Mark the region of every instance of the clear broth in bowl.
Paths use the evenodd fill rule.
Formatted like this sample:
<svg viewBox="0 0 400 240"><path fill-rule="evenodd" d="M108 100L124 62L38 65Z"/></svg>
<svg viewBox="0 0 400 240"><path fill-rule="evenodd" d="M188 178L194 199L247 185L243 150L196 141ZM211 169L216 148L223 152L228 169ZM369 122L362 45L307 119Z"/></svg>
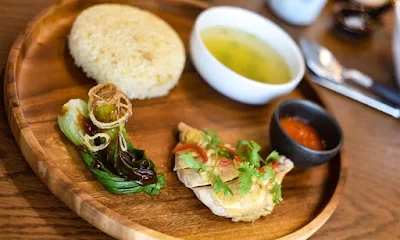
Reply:
<svg viewBox="0 0 400 240"><path fill-rule="evenodd" d="M289 82L291 79L291 73L288 65L283 57L274 49L265 42L253 35L237 29L226 27L212 27L201 31L201 37L205 45L215 58L217 58L220 62L233 71L247 78L260 82L271 84L281 84Z"/></svg>

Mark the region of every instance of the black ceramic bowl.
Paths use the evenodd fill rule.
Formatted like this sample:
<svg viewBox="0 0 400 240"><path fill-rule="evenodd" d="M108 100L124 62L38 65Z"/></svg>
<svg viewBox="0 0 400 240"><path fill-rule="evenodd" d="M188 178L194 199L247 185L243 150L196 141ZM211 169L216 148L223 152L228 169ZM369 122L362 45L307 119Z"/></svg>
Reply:
<svg viewBox="0 0 400 240"><path fill-rule="evenodd" d="M288 157L294 162L295 166L302 167L313 167L324 163L328 161L338 154L343 144L343 133L337 121L325 110L321 107L309 101L303 100L287 100L279 105L273 114L270 126L270 140L272 147L278 151L279 153ZM316 129L320 136L326 143L326 150L319 151L310 149L298 143L287 134L280 124L280 119L285 118L286 117L292 117L301 120Z"/></svg>

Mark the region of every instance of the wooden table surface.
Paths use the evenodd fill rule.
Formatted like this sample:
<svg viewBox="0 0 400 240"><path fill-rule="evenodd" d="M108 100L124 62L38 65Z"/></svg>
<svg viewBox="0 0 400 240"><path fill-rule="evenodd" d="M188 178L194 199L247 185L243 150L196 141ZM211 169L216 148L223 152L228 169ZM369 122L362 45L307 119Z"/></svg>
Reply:
<svg viewBox="0 0 400 240"><path fill-rule="evenodd" d="M331 218L312 238L319 239L400 239L400 121L378 112L351 100L322 88L318 86L319 93L323 95L344 130L345 138L344 152L349 165L347 183L341 203ZM58 200L36 176L25 161L16 144L9 128L4 109L3 97L1 97L0 114L0 239L110 239L110 237L93 227L79 217ZM241 1L215 0L215 4L226 4L242 6L267 16L287 30L295 38L303 35L321 42L332 50L346 66L358 68L371 76L378 81L394 85L395 81L391 47L392 43L393 11L385 16L385 27L376 32L370 39L352 39L333 29L330 11L331 5L327 6L323 15L310 27L297 27L286 24L272 16L262 0ZM15 38L23 29L25 22L55 0L2 0L0 6L0 69L4 68L10 48Z"/></svg>

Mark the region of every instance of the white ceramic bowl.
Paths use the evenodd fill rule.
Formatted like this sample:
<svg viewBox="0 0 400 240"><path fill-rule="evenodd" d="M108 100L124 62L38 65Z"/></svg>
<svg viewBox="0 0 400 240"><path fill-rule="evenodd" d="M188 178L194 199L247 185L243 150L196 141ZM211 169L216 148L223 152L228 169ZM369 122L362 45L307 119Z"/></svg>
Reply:
<svg viewBox="0 0 400 240"><path fill-rule="evenodd" d="M222 6L224 7L214 7L204 11L198 16L191 34L190 44L190 48L192 60L197 70L209 85L224 95L238 101L249 104L264 104L277 97L291 92L299 83L304 76L305 66L303 57L297 45L288 34L275 24L263 17L250 11L239 8ZM292 77L290 82L282 84L267 84L251 80L236 73L225 66L216 59L207 49L200 36L200 31L215 26L222 26L236 28L255 35L260 39L266 42L272 47L277 50L287 63L290 69Z"/></svg>
<svg viewBox="0 0 400 240"><path fill-rule="evenodd" d="M397 76L397 81L399 88L400 86L400 3L399 1L396 5L396 22L394 32L393 46L394 66Z"/></svg>
<svg viewBox="0 0 400 240"><path fill-rule="evenodd" d="M302 26L306 26L312 24L319 15L321 11L329 0L266 0L266 2L274 13L282 19L289 23Z"/></svg>

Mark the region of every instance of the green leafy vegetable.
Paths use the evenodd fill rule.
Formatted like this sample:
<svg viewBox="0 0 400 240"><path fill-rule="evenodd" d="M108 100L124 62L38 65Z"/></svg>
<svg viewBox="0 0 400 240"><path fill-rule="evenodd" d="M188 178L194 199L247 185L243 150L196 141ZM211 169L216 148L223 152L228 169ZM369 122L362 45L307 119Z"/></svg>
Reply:
<svg viewBox="0 0 400 240"><path fill-rule="evenodd" d="M81 125L80 118L88 118L89 113L88 111L88 107L86 102L80 99L73 99L64 104L61 110L61 113L58 118L58 124L61 130L64 134L73 144L77 146L84 145L84 138L85 132Z"/></svg>
<svg viewBox="0 0 400 240"><path fill-rule="evenodd" d="M114 85L110 84L100 84L89 90L89 104L82 100L78 99L71 100L64 105L58 118L58 124L61 130L64 134L73 144L77 146L85 163L98 180L99 180L108 191L121 194L145 192L151 194L158 194L160 190L165 184L165 178L163 174L157 174L155 164L146 155L145 151L135 148L128 140L125 127L125 123L131 114L131 107L129 99Z"/></svg>
<svg viewBox="0 0 400 240"><path fill-rule="evenodd" d="M93 167L95 162L98 158L98 154L91 152L85 151L81 151L81 155L84 161L87 166L95 176L109 192L117 194L137 193L144 192L151 194L159 194L161 189L165 184L165 176L162 174L158 174L156 183L143 186L137 181L127 181L126 178L118 176L113 173L104 167L98 168ZM131 152L137 151L130 143L127 150Z"/></svg>

